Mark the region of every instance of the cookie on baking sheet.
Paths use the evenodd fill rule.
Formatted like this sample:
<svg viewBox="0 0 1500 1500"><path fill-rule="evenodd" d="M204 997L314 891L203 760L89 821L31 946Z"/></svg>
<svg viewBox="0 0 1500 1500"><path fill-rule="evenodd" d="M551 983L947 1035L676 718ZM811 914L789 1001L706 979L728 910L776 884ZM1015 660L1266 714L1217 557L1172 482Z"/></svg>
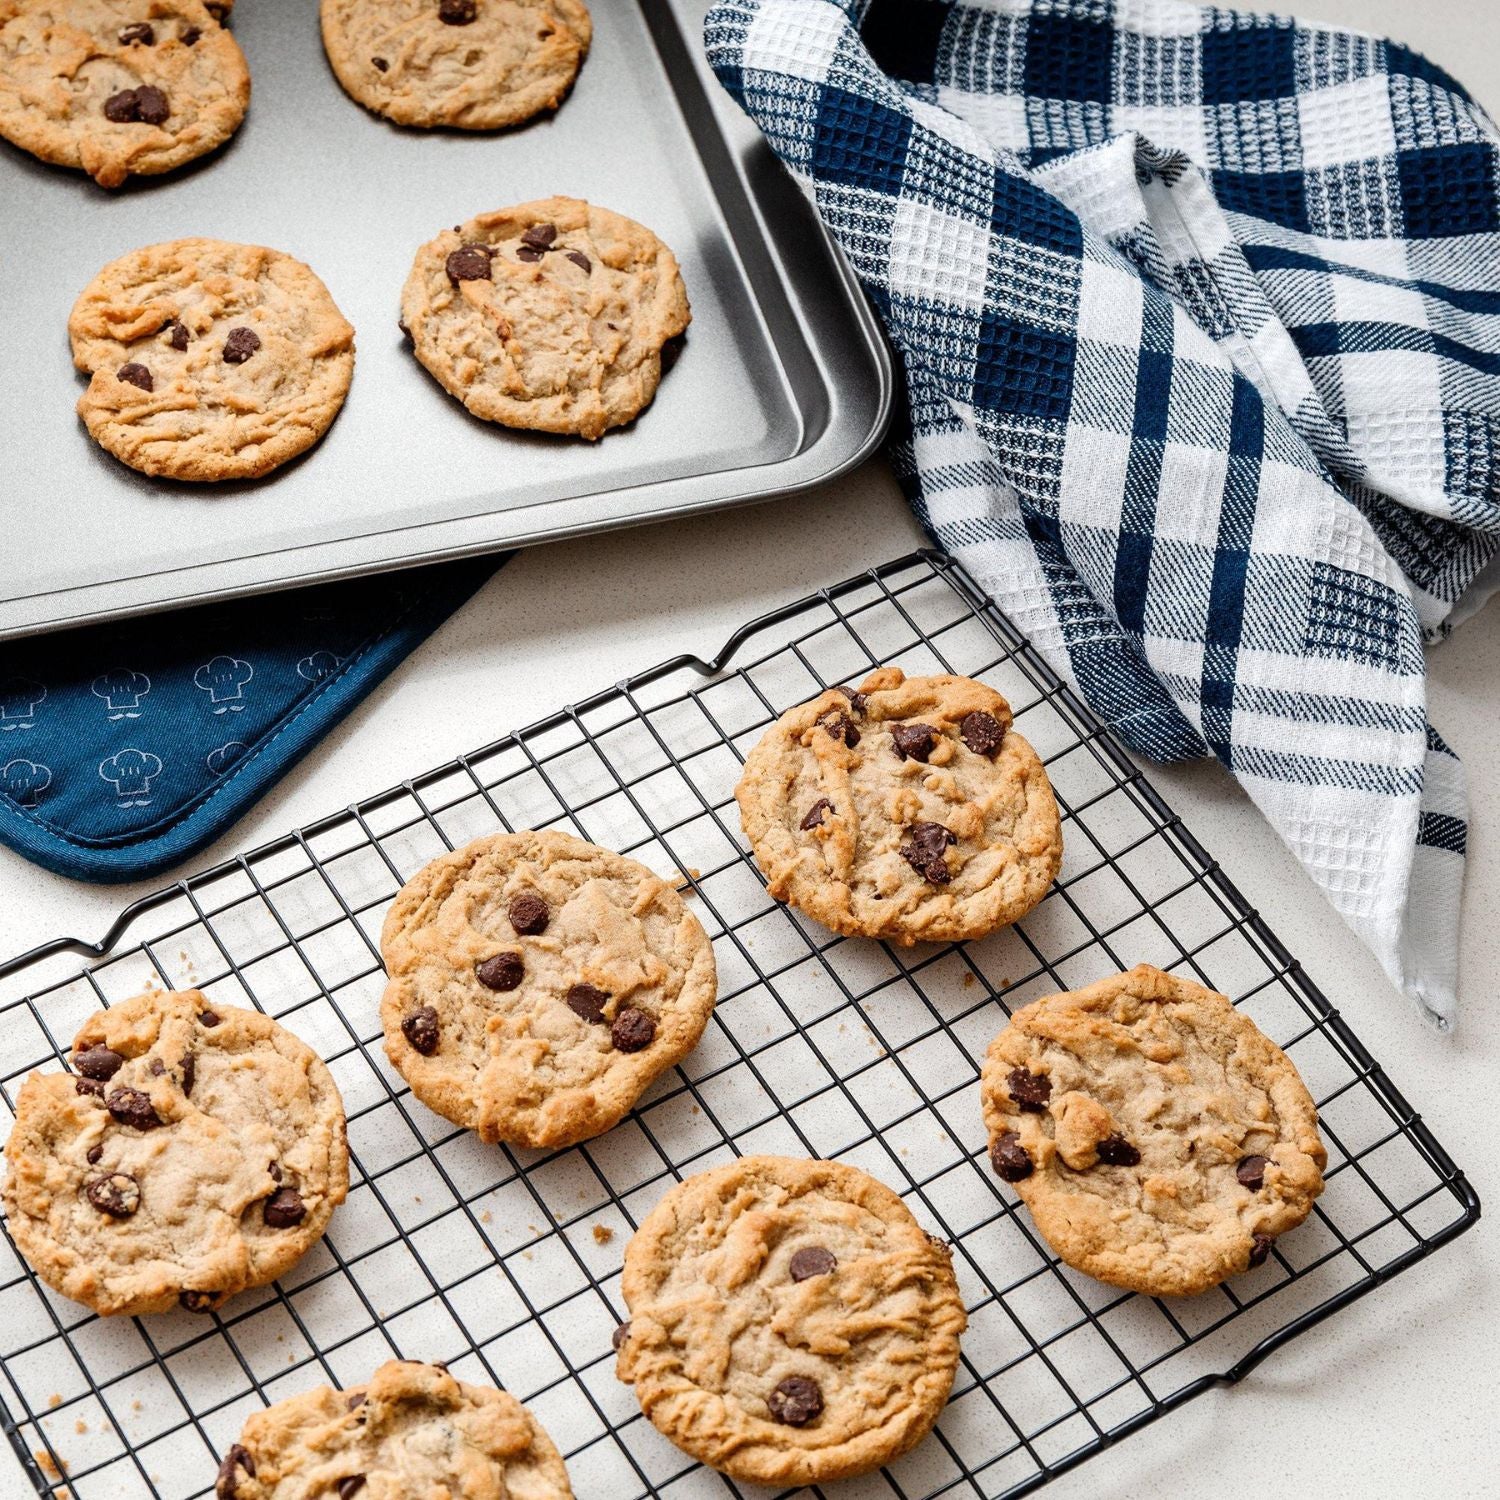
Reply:
<svg viewBox="0 0 1500 1500"><path fill-rule="evenodd" d="M274 249L207 239L185 239L139 248L106 265L80 295L68 320L74 363L92 377L77 407L91 437L122 463L153 476L195 482L261 477L315 444L332 424L348 392L354 364L354 333L318 276L304 264Z"/></svg>
<svg viewBox="0 0 1500 1500"><path fill-rule="evenodd" d="M1223 995L1145 964L1075 992L1048 995L1017 1011L989 1048L982 1075L982 1098L994 1169L1023 1198L1042 1236L1069 1265L1114 1285L1153 1295L1192 1295L1265 1261L1274 1239L1304 1221L1322 1190L1325 1159L1314 1104L1292 1061Z"/></svg>
<svg viewBox="0 0 1500 1500"><path fill-rule="evenodd" d="M0 0L0 135L48 163L84 170L103 187L118 187L128 176L162 174L212 151L232 135L243 119L250 97L249 71L237 42L200 0Z"/></svg>
<svg viewBox="0 0 1500 1500"><path fill-rule="evenodd" d="M423 366L476 416L507 426L597 439L607 430L628 422L651 403L661 379L663 345L686 330L692 314L675 255L652 232L629 218L573 198L553 197L478 216L439 235L418 251L402 295L401 321Z"/></svg>
<svg viewBox="0 0 1500 1500"><path fill-rule="evenodd" d="M573 1494L560 1452L532 1413L508 1393L459 1381L438 1365L393 1360L380 1367L366 1384L337 1392L326 1385L287 1399L251 1416L220 1466L215 1492L216 1500L332 1500L461 1497L465 1500L570 1500Z"/></svg>
<svg viewBox="0 0 1500 1500"><path fill-rule="evenodd" d="M1030 744L1012 728L1011 709L999 692L957 675L906 678L899 668L886 667L870 675L858 691L836 687L782 715L750 752L736 792L743 827L773 897L790 903L837 932L911 943L979 938L1022 917L1043 899L1060 866L1062 845L1058 809L1043 766Z"/></svg>
<svg viewBox="0 0 1500 1500"><path fill-rule="evenodd" d="M401 125L488 130L517 124L560 104L571 87L592 41L592 18L583 0L320 0L324 49L341 86L359 103Z"/></svg>
<svg viewBox="0 0 1500 1500"><path fill-rule="evenodd" d="M385 920L380 945L389 977L381 1008L387 1055L423 1103L453 1123L478 1131L482 1139L542 1148L568 1145L602 1133L620 1120L657 1076L693 1050L709 1019L716 993L715 963L708 937L675 890L642 864L559 831L487 836L430 863L400 890Z"/></svg>
<svg viewBox="0 0 1500 1500"><path fill-rule="evenodd" d="M15 1122L5 1148L8 1170L3 1196L11 1238L38 1275L55 1290L105 1315L216 1309L238 1291L268 1283L288 1270L323 1234L334 1209L348 1193L344 1106L328 1069L309 1047L266 1015L213 1002L197 991L155 991L98 1012L82 1026L72 1048L73 1073L30 1074L19 1092Z"/></svg>
<svg viewBox="0 0 1500 1500"><path fill-rule="evenodd" d="M924 1232L897 1195L857 1168L834 1162L754 1155L691 1177L668 1193L641 1225L625 1251L622 1286L630 1320L616 1332L617 1375L633 1385L645 1415L671 1440L694 1457L746 1483L798 1486L826 1482L876 1469L914 1447L934 1425L953 1384L966 1317L947 1246Z"/></svg>

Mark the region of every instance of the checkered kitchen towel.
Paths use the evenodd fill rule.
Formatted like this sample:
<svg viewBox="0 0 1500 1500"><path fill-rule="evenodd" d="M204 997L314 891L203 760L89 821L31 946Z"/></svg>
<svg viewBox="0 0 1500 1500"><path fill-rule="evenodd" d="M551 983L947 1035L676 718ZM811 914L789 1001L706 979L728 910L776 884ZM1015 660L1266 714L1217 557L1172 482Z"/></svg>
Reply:
<svg viewBox="0 0 1500 1500"><path fill-rule="evenodd" d="M853 264L904 362L910 419L892 454L919 515L1134 749L1167 760L1214 754L1230 769L1390 974L1440 1027L1450 1025L1467 810L1461 767L1426 717L1422 646L1482 596L1500 535L1500 134L1458 84L1405 46L1321 26L1155 0L720 0L705 22L710 62L805 188Z"/></svg>

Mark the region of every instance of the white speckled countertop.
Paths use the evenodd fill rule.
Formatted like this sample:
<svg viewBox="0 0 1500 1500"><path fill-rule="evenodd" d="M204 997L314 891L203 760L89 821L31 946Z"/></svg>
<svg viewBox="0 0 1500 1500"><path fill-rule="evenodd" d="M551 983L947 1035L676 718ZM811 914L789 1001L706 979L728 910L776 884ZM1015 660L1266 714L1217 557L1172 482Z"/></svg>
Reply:
<svg viewBox="0 0 1500 1500"><path fill-rule="evenodd" d="M536 550L515 560L380 688L222 842L190 864L202 868L479 744L678 651L710 653L738 623L924 541L880 461L825 489L763 507ZM1212 1391L1052 1485L1048 1496L1069 1497L1365 1496L1393 1482L1405 1492L1434 1497L1500 1496L1500 1233L1485 1219L1466 1236L1271 1357L1237 1388ZM1456 1032L1442 1038L1423 1025L1324 903L1295 862L1224 773L1208 764L1151 773L1159 787L1332 999L1491 1205L1500 1202L1494 1099L1500 1072L1500 1009L1489 989L1500 964L1500 866L1495 858L1500 817L1500 739L1495 733L1500 658L1500 606L1491 606L1431 656L1431 716L1468 764L1473 807ZM1301 13L1394 35L1429 53L1500 114L1500 4L1480 0L1308 0ZM89 888L49 875L0 849L0 953L10 954L62 933L97 937L127 900L157 886ZM0 1449L0 1495L30 1493L8 1452Z"/></svg>

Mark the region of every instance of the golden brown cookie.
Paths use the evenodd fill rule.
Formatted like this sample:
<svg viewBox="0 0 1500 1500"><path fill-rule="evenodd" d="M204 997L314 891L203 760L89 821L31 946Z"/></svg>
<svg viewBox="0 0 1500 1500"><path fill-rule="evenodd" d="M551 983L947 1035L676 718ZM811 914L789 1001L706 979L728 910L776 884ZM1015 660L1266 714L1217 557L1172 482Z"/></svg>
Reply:
<svg viewBox="0 0 1500 1500"><path fill-rule="evenodd" d="M137 249L105 266L78 298L68 321L75 365L92 376L77 408L91 436L115 458L151 476L197 482L261 477L315 444L332 424L347 394L354 366L354 334L319 277L306 265L273 249L206 239L184 239Z"/></svg>
<svg viewBox="0 0 1500 1500"><path fill-rule="evenodd" d="M223 1006L197 991L149 992L95 1014L78 1032L71 1056L74 1073L30 1074L19 1092L15 1124L4 1149L9 1168L3 1194L10 1234L20 1252L49 1286L103 1314L214 1310L242 1289L263 1285L283 1274L321 1237L349 1185L343 1102L325 1065L301 1040L260 1012Z"/></svg>
<svg viewBox="0 0 1500 1500"><path fill-rule="evenodd" d="M657 1076L692 1051L708 1022L717 990L710 940L675 890L642 864L560 832L522 832L482 838L425 866L398 894L384 922L381 944L389 980L381 1007L387 1054L419 1099L445 1118L493 1140L541 1148L567 1145L600 1134L620 1120Z"/></svg>
<svg viewBox="0 0 1500 1500"><path fill-rule="evenodd" d="M320 0L324 48L340 84L357 102L401 125L487 130L516 124L559 105L572 86L592 39L592 19L583 0Z"/></svg>
<svg viewBox="0 0 1500 1500"><path fill-rule="evenodd" d="M652 401L660 381L662 346L686 330L691 316L676 257L652 232L631 219L576 199L554 197L482 215L439 235L419 250L402 296L402 321L422 365L475 415L502 425L596 439L607 430L630 421Z"/></svg>
<svg viewBox="0 0 1500 1500"><path fill-rule="evenodd" d="M325 1385L252 1415L220 1466L215 1492L216 1500L394 1500L573 1500L567 1473L558 1449L530 1411L507 1393L458 1381L441 1366L393 1360L378 1369L367 1384L338 1392Z"/></svg>
<svg viewBox="0 0 1500 1500"><path fill-rule="evenodd" d="M912 943L980 938L1020 918L1042 900L1060 865L1062 844L1057 806L1042 764L1029 743L1013 729L1010 706L997 691L955 675L906 679L899 667L875 671L857 691L836 687L782 715L751 751L736 792L742 823L772 896L792 904L837 932Z"/></svg>
<svg viewBox="0 0 1500 1500"><path fill-rule="evenodd" d="M993 1166L1026 1203L1041 1234L1068 1264L1110 1284L1153 1295L1192 1295L1267 1259L1273 1240L1304 1221L1322 1189L1326 1152L1318 1136L1316 1107L1291 1060L1224 996L1145 964L1078 991L1049 995L1019 1010L991 1045L982 1072L982 1097Z"/></svg>
<svg viewBox="0 0 1500 1500"><path fill-rule="evenodd" d="M49 163L85 170L103 187L117 187L129 176L165 173L215 149L237 130L249 103L250 77L240 46L200 0L0 0L0 135Z"/></svg>
<svg viewBox="0 0 1500 1500"><path fill-rule="evenodd" d="M860 1170L834 1162L757 1155L696 1175L672 1189L644 1221L626 1249L621 1288L631 1317L616 1334L619 1378L633 1385L645 1415L671 1440L694 1457L746 1483L794 1486L822 1483L867 1472L907 1452L929 1432L947 1399L957 1368L965 1314L947 1246L925 1234L897 1195Z"/></svg>

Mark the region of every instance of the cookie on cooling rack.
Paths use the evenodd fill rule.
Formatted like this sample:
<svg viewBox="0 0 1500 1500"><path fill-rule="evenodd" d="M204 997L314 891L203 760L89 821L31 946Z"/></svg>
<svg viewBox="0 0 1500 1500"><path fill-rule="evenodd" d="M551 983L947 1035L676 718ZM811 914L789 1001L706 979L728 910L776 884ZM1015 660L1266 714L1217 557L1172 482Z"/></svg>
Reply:
<svg viewBox="0 0 1500 1500"><path fill-rule="evenodd" d="M349 1184L343 1103L328 1069L311 1049L267 1015L210 1001L198 991L149 992L94 1014L78 1033L70 1056L74 1073L31 1073L19 1091L15 1122L5 1148L8 1172L3 1194L9 1231L21 1253L47 1285L102 1314L145 1314L181 1307L197 1312L215 1310L238 1291L270 1282L286 1271L320 1238Z"/></svg>
<svg viewBox="0 0 1500 1500"><path fill-rule="evenodd" d="M195 0L0 0L0 135L48 163L84 170L103 187L118 187L128 176L162 174L216 149L240 126L250 99L250 79L243 53L212 7Z"/></svg>
<svg viewBox="0 0 1500 1500"><path fill-rule="evenodd" d="M560 104L573 84L592 39L591 15L582 0L321 0L321 25L325 51L341 86L359 103L401 125L486 130L517 124Z"/></svg>
<svg viewBox="0 0 1500 1500"><path fill-rule="evenodd" d="M389 979L381 1007L387 1054L419 1099L446 1119L478 1132L482 1139L542 1148L568 1145L599 1134L619 1121L656 1077L697 1045L717 995L715 967L709 938L676 891L642 864L560 832L519 832L482 838L425 866L398 894L384 922L381 944Z"/></svg>
<svg viewBox="0 0 1500 1500"><path fill-rule="evenodd" d="M475 1500L570 1500L573 1494L560 1452L529 1410L507 1393L459 1381L438 1365L391 1361L377 1370L368 1383L338 1392L326 1386L287 1399L251 1416L220 1466L215 1492L216 1500L301 1500L312 1495L337 1500L391 1497L461 1496Z"/></svg>
<svg viewBox="0 0 1500 1500"><path fill-rule="evenodd" d="M947 1400L958 1363L965 1314L947 1246L926 1234L897 1195L861 1171L840 1163L764 1156L744 1158L690 1178L670 1191L641 1225L625 1251L622 1288L630 1319L616 1334L618 1377L633 1385L645 1416L685 1452L742 1482L786 1486L819 1484L877 1469L915 1446L929 1432Z"/></svg>
<svg viewBox="0 0 1500 1500"><path fill-rule="evenodd" d="M481 215L440 235L418 250L402 295L401 320L421 364L474 415L505 426L594 439L630 421L652 402L662 377L662 347L686 330L692 315L675 255L652 231L624 216L574 198L553 197Z"/></svg>
<svg viewBox="0 0 1500 1500"><path fill-rule="evenodd" d="M982 1075L982 1099L994 1169L1025 1201L1041 1234L1068 1264L1110 1284L1152 1295L1192 1295L1265 1261L1275 1239L1304 1221L1322 1190L1326 1159L1313 1102L1292 1061L1222 995L1144 964L1078 991L1047 996L1019 1010L989 1048Z"/></svg>
<svg viewBox="0 0 1500 1500"><path fill-rule="evenodd" d="M837 932L910 943L980 938L1022 917L1042 900L1060 865L1062 845L1058 809L1041 760L1012 725L1011 708L999 692L957 675L906 678L898 667L876 670L858 689L834 688L782 715L751 750L736 792L743 826L773 898L788 902Z"/></svg>
<svg viewBox="0 0 1500 1500"><path fill-rule="evenodd" d="M79 414L95 441L121 462L152 476L193 482L258 478L317 443L336 418L350 387L354 363L354 332L311 267L274 249L207 239L184 239L139 248L107 264L79 296L68 322L75 365L92 377L78 404Z"/></svg>

